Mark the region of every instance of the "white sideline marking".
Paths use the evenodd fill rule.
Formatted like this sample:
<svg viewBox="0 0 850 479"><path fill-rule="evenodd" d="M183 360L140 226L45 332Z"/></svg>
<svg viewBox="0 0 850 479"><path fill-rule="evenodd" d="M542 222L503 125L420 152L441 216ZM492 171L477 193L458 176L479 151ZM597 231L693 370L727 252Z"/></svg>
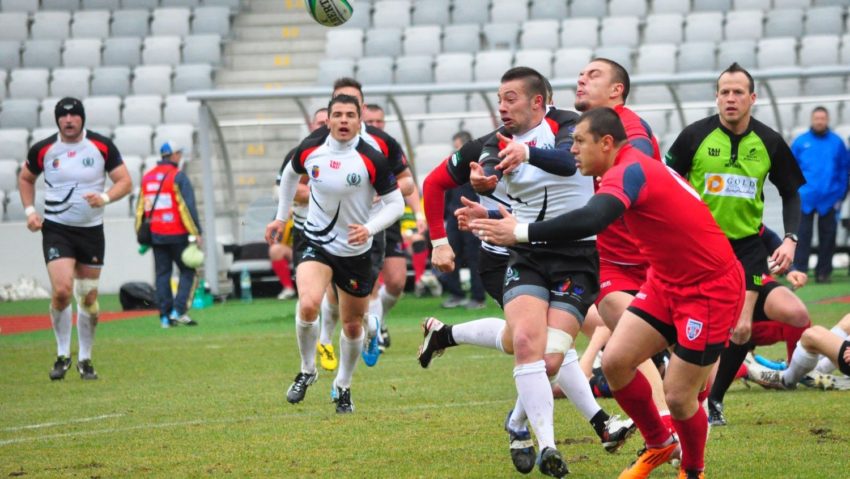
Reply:
<svg viewBox="0 0 850 479"><path fill-rule="evenodd" d="M32 429L36 429L69 424L90 422L105 419L124 416L124 414L109 414L86 418L81 418L64 421L52 422L4 428L2 431L16 431Z"/></svg>
<svg viewBox="0 0 850 479"><path fill-rule="evenodd" d="M151 429L160 429L198 425L224 424L241 422L264 421L271 419L279 419L295 417L322 416L326 413L318 412L308 412L304 413L284 414L269 416L254 416L213 420L206 420L200 419L185 421L150 424L120 428L111 428L88 431L80 431L22 438L0 440L0 447L12 444L70 437L99 435ZM460 403L415 405L402 408L377 410L377 412L385 412L389 411L402 412L418 410L484 406L498 404L504 404L507 400L491 400L489 401L479 401ZM107 415L102 417L112 417L116 415Z"/></svg>

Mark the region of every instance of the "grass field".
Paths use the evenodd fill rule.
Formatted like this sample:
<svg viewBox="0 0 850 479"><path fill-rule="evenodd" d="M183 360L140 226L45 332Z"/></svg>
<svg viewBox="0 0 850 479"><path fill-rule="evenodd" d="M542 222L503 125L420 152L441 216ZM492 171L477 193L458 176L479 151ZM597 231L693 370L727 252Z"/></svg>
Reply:
<svg viewBox="0 0 850 479"><path fill-rule="evenodd" d="M359 363L351 390L357 412L340 418L328 398L332 374L323 372L300 405L288 405L283 394L299 367L291 301L259 300L248 306L235 300L193 313L201 326L161 330L155 316L100 324L93 359L101 380L84 383L72 369L64 381L50 382L47 373L56 357L52 330L0 337L0 477L278 477L393 478L518 477L510 462L502 421L515 400L511 357L472 347L453 348L423 371L416 361L420 319L433 313L449 323L500 313L495 307L473 313L439 310L439 299L402 299L389 320L393 344L374 369ZM726 398L728 426L712 430L707 453L708 478L847 478L850 461L847 454L850 395L846 392L824 392L802 388L792 392L772 392L735 383ZM642 445L637 435L616 455L605 454L590 427L567 401L556 401L556 437L575 478L614 478ZM850 279L842 273L829 285L812 285L800 291L816 323L830 326L850 310L850 303L821 304L817 301L850 294ZM0 315L37 314L47 311L45 300L0 304ZM769 357L783 357L784 345L760 350ZM118 310L115 296L102 299L105 310ZM675 477L675 471L666 465L652 477ZM613 399L601 403L610 412L620 412Z"/></svg>

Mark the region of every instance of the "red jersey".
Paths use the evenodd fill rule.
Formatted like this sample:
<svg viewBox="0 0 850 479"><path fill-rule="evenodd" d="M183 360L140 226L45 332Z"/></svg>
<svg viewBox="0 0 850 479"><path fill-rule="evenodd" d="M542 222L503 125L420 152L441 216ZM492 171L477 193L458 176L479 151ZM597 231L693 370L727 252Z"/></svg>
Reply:
<svg viewBox="0 0 850 479"><path fill-rule="evenodd" d="M603 175L598 194L609 194L623 202L626 207L623 217L631 238L636 241L641 255L650 266L652 275L665 282L680 285L696 283L716 276L737 260L726 236L720 229L708 208L685 180L662 163L649 157L627 143L618 153L613 167Z"/></svg>
<svg viewBox="0 0 850 479"><path fill-rule="evenodd" d="M597 235L597 247L601 261L630 265L638 265L646 262L646 258L641 254L632 235L626 228L623 218L618 218L603 231ZM624 126L630 144L639 148L644 153L648 155L651 148L653 159L661 161L660 149L648 125L635 113L621 104L614 108Z"/></svg>

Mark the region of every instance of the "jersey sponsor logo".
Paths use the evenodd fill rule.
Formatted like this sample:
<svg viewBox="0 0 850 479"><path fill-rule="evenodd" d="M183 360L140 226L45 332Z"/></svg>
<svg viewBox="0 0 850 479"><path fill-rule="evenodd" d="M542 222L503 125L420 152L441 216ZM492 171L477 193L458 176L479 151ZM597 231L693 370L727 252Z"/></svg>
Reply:
<svg viewBox="0 0 850 479"><path fill-rule="evenodd" d="M753 147L748 150L748 151L744 157L744 161L758 161L759 159L759 153L757 149L758 148Z"/></svg>
<svg viewBox="0 0 850 479"><path fill-rule="evenodd" d="M504 285L507 286L512 282L519 281L520 277L519 273L514 267L509 267L506 271Z"/></svg>
<svg viewBox="0 0 850 479"><path fill-rule="evenodd" d="M612 285L612 281L610 280L605 280L607 281L603 281L600 285L600 288L603 289L608 287Z"/></svg>
<svg viewBox="0 0 850 479"><path fill-rule="evenodd" d="M320 171L320 169L318 165L314 165L311 169L311 177L315 179L319 177Z"/></svg>
<svg viewBox="0 0 850 479"><path fill-rule="evenodd" d="M710 147L707 150L708 156L713 157L719 157L721 153L721 152L720 148L716 148Z"/></svg>
<svg viewBox="0 0 850 479"><path fill-rule="evenodd" d="M68 151L67 154L68 158L74 158L76 155L76 151L70 150L72 151Z"/></svg>
<svg viewBox="0 0 850 479"><path fill-rule="evenodd" d="M703 322L690 318L689 318L686 324L686 335L688 340L692 341L696 339L701 333L703 329Z"/></svg>
<svg viewBox="0 0 850 479"><path fill-rule="evenodd" d="M333 169L339 169L341 166L341 161L337 160L330 160L330 167Z"/></svg>
<svg viewBox="0 0 850 479"><path fill-rule="evenodd" d="M635 297L638 299L644 300L647 298L647 294L643 292L638 292Z"/></svg>
<svg viewBox="0 0 850 479"><path fill-rule="evenodd" d="M716 173L706 173L705 178L705 189L704 194L718 196L735 197L749 199L755 199L758 188L758 179L751 177L739 175Z"/></svg>
<svg viewBox="0 0 850 479"><path fill-rule="evenodd" d="M90 157L87 157L82 160L82 165L87 168L89 168L93 167L95 162L94 158Z"/></svg>
<svg viewBox="0 0 850 479"><path fill-rule="evenodd" d="M359 290L359 282L355 279L350 279L349 282L349 287L353 290Z"/></svg>
<svg viewBox="0 0 850 479"><path fill-rule="evenodd" d="M316 258L316 253L313 247L311 246L307 246L304 250L302 254L302 259L311 258Z"/></svg>
<svg viewBox="0 0 850 479"><path fill-rule="evenodd" d="M172 222L174 221L174 217L173 213L169 213L164 213L162 216L162 220L166 222Z"/></svg>
<svg viewBox="0 0 850 479"><path fill-rule="evenodd" d="M459 152L456 152L452 154L451 159L451 164L456 167L458 166L459 162Z"/></svg>
<svg viewBox="0 0 850 479"><path fill-rule="evenodd" d="M355 173L351 173L346 176L346 182L348 186L352 186L355 187L359 186L362 180L361 176L359 174Z"/></svg>
<svg viewBox="0 0 850 479"><path fill-rule="evenodd" d="M764 281L763 280L763 276L761 275L753 275L753 284L756 286L763 286Z"/></svg>
<svg viewBox="0 0 850 479"><path fill-rule="evenodd" d="M565 280L559 285L557 290L562 293L569 291L571 284L572 286L572 282L571 278L568 278Z"/></svg>

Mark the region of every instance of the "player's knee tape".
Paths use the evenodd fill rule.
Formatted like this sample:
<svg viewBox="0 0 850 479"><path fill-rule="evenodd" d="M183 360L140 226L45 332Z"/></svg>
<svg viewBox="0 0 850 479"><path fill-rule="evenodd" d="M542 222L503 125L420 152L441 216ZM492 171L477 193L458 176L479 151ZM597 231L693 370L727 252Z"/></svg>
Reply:
<svg viewBox="0 0 850 479"><path fill-rule="evenodd" d="M547 335L547 342L545 352L545 354L554 354L552 353L564 354L572 348L573 338L568 334L561 330L549 327Z"/></svg>
<svg viewBox="0 0 850 479"><path fill-rule="evenodd" d="M97 290L99 285L99 279L75 279L75 294L77 298L79 306L83 308L87 313L93 316L98 314L99 310L99 304L97 299L90 305L85 305L85 299L88 295L90 293Z"/></svg>

